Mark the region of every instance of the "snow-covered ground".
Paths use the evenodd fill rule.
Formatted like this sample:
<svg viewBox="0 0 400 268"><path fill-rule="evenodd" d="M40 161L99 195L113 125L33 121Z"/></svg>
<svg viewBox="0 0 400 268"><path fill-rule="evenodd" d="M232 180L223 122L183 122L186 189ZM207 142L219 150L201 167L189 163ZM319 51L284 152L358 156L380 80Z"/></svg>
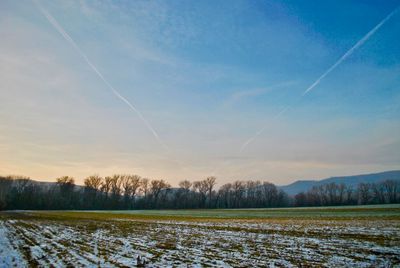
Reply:
<svg viewBox="0 0 400 268"><path fill-rule="evenodd" d="M19 251L13 247L9 240L11 238L12 240L12 235L9 234L8 229L4 224L4 223L0 221L0 267L13 267L18 266L23 267L27 266L27 263Z"/></svg>
<svg viewBox="0 0 400 268"><path fill-rule="evenodd" d="M233 220L225 221L219 220L207 222L203 221L146 221L119 219L103 221L93 221L87 220L69 221L14 219L0 220L0 267L52 266L57 267L71 266L76 267L131 267L136 266L138 257L147 263L146 267L200 267L204 266L225 267L263 267L274 266L283 267L314 266L337 267L391 267L400 265L400 225L394 220L370 221L320 221L316 220L254 221Z"/></svg>

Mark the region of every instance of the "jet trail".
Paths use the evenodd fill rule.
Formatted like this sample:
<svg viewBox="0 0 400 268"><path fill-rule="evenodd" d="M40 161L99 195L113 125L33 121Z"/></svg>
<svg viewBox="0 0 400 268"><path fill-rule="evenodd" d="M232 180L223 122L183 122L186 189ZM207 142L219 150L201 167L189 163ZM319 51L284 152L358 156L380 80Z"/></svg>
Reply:
<svg viewBox="0 0 400 268"><path fill-rule="evenodd" d="M258 131L257 131L255 135L249 139L244 143L242 145L239 151L239 153L242 153L247 146L251 143L260 135L266 130L267 126L266 124L265 126ZM273 117L273 120L276 120L278 118L287 111L290 107L288 106L284 108L278 113L278 114Z"/></svg>
<svg viewBox="0 0 400 268"><path fill-rule="evenodd" d="M63 37L78 53L85 61L89 66L104 83L112 92L114 95L127 105L130 109L136 113L136 114L145 125L152 134L159 144L163 147L168 151L170 151L168 147L161 139L156 131L139 110L128 100L117 91L106 79L103 75L89 59L86 55L80 48L77 44L50 13L43 8L36 0L33 1L38 8L50 23Z"/></svg>
<svg viewBox="0 0 400 268"><path fill-rule="evenodd" d="M362 38L351 48L334 64L326 71L310 86L304 91L302 95L304 96L320 83L321 80L323 79L332 71L338 66L347 58L358 48L366 42L375 32L379 30L379 28L389 20L399 9L400 8L397 8L388 15L379 23Z"/></svg>
<svg viewBox="0 0 400 268"><path fill-rule="evenodd" d="M299 100L306 95L312 90L331 72L337 67L345 60L358 48L362 45L392 17L396 13L400 10L400 7L398 7L390 13L380 22L373 28L352 47L337 61L328 69L312 84L305 90L299 98ZM248 146L250 144L255 140L267 129L267 124L259 130L250 138L243 143L237 153L238 155L242 153ZM277 114L273 118L273 120L276 120L288 110L292 107L288 106L283 109ZM212 172L214 175L219 170L220 166L217 166ZM222 165L229 163L229 160L224 160Z"/></svg>
<svg viewBox="0 0 400 268"><path fill-rule="evenodd" d="M237 153L237 157L238 156L244 151L247 146L251 143L260 135L266 130L267 126L266 124L263 128L262 128L253 136L244 143L242 145L240 149ZM211 175L216 176L218 172L222 167L222 166L230 163L232 161L227 160L223 160L222 164L217 165L213 170L212 169ZM278 113L273 117L273 120L276 120L290 108L289 106L286 106Z"/></svg>
<svg viewBox="0 0 400 268"><path fill-rule="evenodd" d="M306 95L312 90L331 72L337 67L352 54L355 50L361 46L374 34L396 13L400 10L400 7L398 7L388 15L372 29L363 37L352 47L337 61L328 69L312 84L303 92L300 98ZM250 144L260 135L264 132L267 126L265 126L258 131L257 131L255 135L243 143L239 151L239 153L243 152L246 147ZM290 107L290 105L278 113L273 119L276 119L287 111Z"/></svg>

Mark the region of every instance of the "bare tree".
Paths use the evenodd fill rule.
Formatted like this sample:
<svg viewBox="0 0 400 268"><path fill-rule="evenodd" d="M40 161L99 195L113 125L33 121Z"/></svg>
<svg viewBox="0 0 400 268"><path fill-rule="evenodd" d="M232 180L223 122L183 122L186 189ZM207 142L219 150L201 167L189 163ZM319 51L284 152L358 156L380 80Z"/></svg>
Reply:
<svg viewBox="0 0 400 268"><path fill-rule="evenodd" d="M208 206L211 207L212 193L213 189L216 184L216 177L210 176L212 177L205 178L207 179L203 182L205 183L205 187L207 187L208 195Z"/></svg>
<svg viewBox="0 0 400 268"><path fill-rule="evenodd" d="M184 180L180 182L179 183L180 191L177 192L176 196L178 199L180 194L183 201L176 205L176 207L182 208L186 208L191 206L192 205L188 203L193 203L191 199L190 201L190 190L193 184L188 180Z"/></svg>
<svg viewBox="0 0 400 268"><path fill-rule="evenodd" d="M122 175L121 178L121 185L123 193L126 198L129 198L131 194L131 182L128 175Z"/></svg>
<svg viewBox="0 0 400 268"><path fill-rule="evenodd" d="M397 196L399 189L399 181L391 180L387 180L382 183L386 193L388 201L391 203L396 203L397 201Z"/></svg>
<svg viewBox="0 0 400 268"><path fill-rule="evenodd" d="M371 185L371 189L373 194L373 199L374 199L376 203L382 204L385 203L385 188L383 183L375 183Z"/></svg>
<svg viewBox="0 0 400 268"><path fill-rule="evenodd" d="M157 205L159 198L161 192L171 187L170 184L169 184L163 180L152 180L150 183L150 192L153 198L154 204L155 205Z"/></svg>
<svg viewBox="0 0 400 268"><path fill-rule="evenodd" d="M253 181L251 180L246 182L246 198L247 202L246 206L251 207L257 207L261 205L262 194L261 193L261 182L259 181Z"/></svg>
<svg viewBox="0 0 400 268"><path fill-rule="evenodd" d="M232 189L232 185L231 183L227 183L227 184L222 185L219 190L220 202L222 203L222 207L224 208L228 208L232 207L231 193Z"/></svg>
<svg viewBox="0 0 400 268"><path fill-rule="evenodd" d="M93 209L101 205L97 202L99 197L99 192L101 188L103 179L99 176L97 175L93 175L88 177L84 180L85 189L84 187L84 193L85 193L84 197L85 203L86 208Z"/></svg>
<svg viewBox="0 0 400 268"><path fill-rule="evenodd" d="M56 179L57 183L59 186L61 190L61 192L69 191L73 190L75 186L74 182L74 178L68 176L64 176Z"/></svg>
<svg viewBox="0 0 400 268"><path fill-rule="evenodd" d="M122 188L124 195L124 199L126 208L132 208L135 200L135 196L139 187L140 187L141 177L137 175L125 175L121 176L121 182Z"/></svg>
<svg viewBox="0 0 400 268"><path fill-rule="evenodd" d="M199 193L199 197L200 197L199 201L200 207L205 207L207 193L208 191L208 186L206 181L204 180L200 181L195 181L193 184L193 189L194 191Z"/></svg>
<svg viewBox="0 0 400 268"><path fill-rule="evenodd" d="M360 183L358 186L358 200L359 204L368 204L370 200L370 193L371 185L368 183Z"/></svg>
<svg viewBox="0 0 400 268"><path fill-rule="evenodd" d="M352 186L347 186L346 193L346 202L347 204L351 204L354 202L353 199L354 201L353 197L353 193L354 191Z"/></svg>
<svg viewBox="0 0 400 268"><path fill-rule="evenodd" d="M189 192L191 187L192 187L192 183L190 181L186 180L179 182L179 187L183 189L187 192Z"/></svg>
<svg viewBox="0 0 400 268"><path fill-rule="evenodd" d="M73 197L75 185L75 181L74 178L68 176L64 176L56 179L58 187L60 192L61 202L60 206L64 209L68 209L72 208L74 204L72 204L74 200Z"/></svg>
<svg viewBox="0 0 400 268"><path fill-rule="evenodd" d="M12 185L13 179L10 177L0 177L0 210L3 210L6 206L6 197Z"/></svg>
<svg viewBox="0 0 400 268"><path fill-rule="evenodd" d="M308 191L308 192L303 195L307 198L306 199L302 205L315 206L321 206L323 203L323 199L321 195L322 193L323 195L323 191L320 190L320 187L314 186ZM299 196L299 198L302 198L302 196Z"/></svg>
<svg viewBox="0 0 400 268"><path fill-rule="evenodd" d="M112 178L113 177L107 176L104 179L103 184L102 182L101 190L105 193L106 197L107 197L111 190Z"/></svg>
<svg viewBox="0 0 400 268"><path fill-rule="evenodd" d="M111 193L114 198L119 198L122 192L122 180L123 176L121 175L113 175L111 179L111 190L110 188Z"/></svg>
<svg viewBox="0 0 400 268"><path fill-rule="evenodd" d="M270 207L274 206L275 205L274 203L277 199L278 191L275 185L271 183L267 182L264 182L262 185L263 192L264 198L264 202L265 206Z"/></svg>
<svg viewBox="0 0 400 268"><path fill-rule="evenodd" d="M140 182L140 190L143 194L146 199L149 191L150 184L150 180L147 178L142 178Z"/></svg>
<svg viewBox="0 0 400 268"><path fill-rule="evenodd" d="M340 183L338 186L338 204L344 204L344 197L346 190L347 187L346 186L344 183Z"/></svg>
<svg viewBox="0 0 400 268"><path fill-rule="evenodd" d="M326 205L336 204L337 200L336 199L336 194L337 186L334 182L323 185L322 187L327 195L326 200Z"/></svg>
<svg viewBox="0 0 400 268"><path fill-rule="evenodd" d="M88 177L84 180L84 184L86 188L87 187L94 190L99 191L101 187L103 178L97 175L93 175Z"/></svg>
<svg viewBox="0 0 400 268"><path fill-rule="evenodd" d="M232 186L232 190L234 199L234 206L238 208L241 207L245 190L245 183L242 181L236 180L238 181L233 182Z"/></svg>
<svg viewBox="0 0 400 268"><path fill-rule="evenodd" d="M141 183L141 177L138 175L131 175L130 174L129 179L131 183L131 196L133 197L137 194L139 187L140 189Z"/></svg>

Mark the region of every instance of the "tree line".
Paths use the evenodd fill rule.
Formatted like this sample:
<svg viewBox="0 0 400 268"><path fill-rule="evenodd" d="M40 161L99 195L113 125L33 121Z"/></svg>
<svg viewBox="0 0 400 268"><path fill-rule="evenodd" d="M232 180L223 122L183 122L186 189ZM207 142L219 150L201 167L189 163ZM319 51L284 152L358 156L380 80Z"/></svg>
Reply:
<svg viewBox="0 0 400 268"><path fill-rule="evenodd" d="M55 210L59 209L88 210L168 209L228 208L259 208L301 206L320 206L395 203L400 202L400 186L398 180L388 180L377 183L361 183L355 188L342 184L331 183L312 188L308 191L300 193L294 196L290 196L273 184L268 182L254 181L236 181L222 185L217 190L215 177L209 177L203 180L193 182L186 180L179 182L179 187L173 187L167 182L163 180L152 180L135 175L116 175L104 177L95 175L85 178L83 186L76 185L74 178L67 176L57 178L55 183L36 182L26 177L16 176L0 177L0 209Z"/></svg>
<svg viewBox="0 0 400 268"><path fill-rule="evenodd" d="M378 183L360 183L355 187L349 186L342 183L342 184L331 183L313 187L306 192L302 192L294 196L294 206L309 206L356 205L395 203L400 203L400 185L399 180L386 180Z"/></svg>

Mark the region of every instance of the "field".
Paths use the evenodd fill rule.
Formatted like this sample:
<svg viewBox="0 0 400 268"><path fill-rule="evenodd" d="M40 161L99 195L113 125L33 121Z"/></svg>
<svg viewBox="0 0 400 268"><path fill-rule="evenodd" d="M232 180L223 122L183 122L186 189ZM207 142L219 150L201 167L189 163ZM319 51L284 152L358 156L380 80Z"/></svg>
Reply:
<svg viewBox="0 0 400 268"><path fill-rule="evenodd" d="M0 213L0 267L47 267L51 266L58 267L127 267L136 266L140 256L140 263L146 261L146 267L264 267L268 266L287 267L309 266L326 267L400 267L400 205L377 206L271 209L207 210L126 211L13 211Z"/></svg>

